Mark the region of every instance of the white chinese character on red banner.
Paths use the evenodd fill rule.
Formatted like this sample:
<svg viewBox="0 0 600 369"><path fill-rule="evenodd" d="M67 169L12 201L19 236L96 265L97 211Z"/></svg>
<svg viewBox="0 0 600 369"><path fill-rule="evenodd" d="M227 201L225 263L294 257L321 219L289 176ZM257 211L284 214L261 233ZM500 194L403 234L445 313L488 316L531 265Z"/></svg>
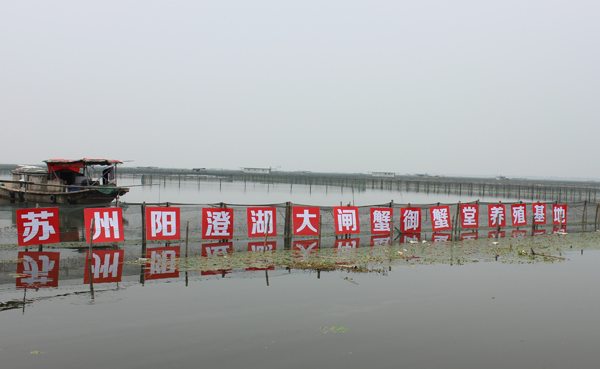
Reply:
<svg viewBox="0 0 600 369"><path fill-rule="evenodd" d="M565 204L555 204L552 206L553 216L553 225L566 225L567 223L567 205Z"/></svg>
<svg viewBox="0 0 600 369"><path fill-rule="evenodd" d="M447 242L451 240L451 234L447 233L434 233L432 236L432 243L443 242Z"/></svg>
<svg viewBox="0 0 600 369"><path fill-rule="evenodd" d="M505 205L501 204L489 204L488 207L488 211L489 227L498 227L496 226L505 227L506 225L506 218Z"/></svg>
<svg viewBox="0 0 600 369"><path fill-rule="evenodd" d="M146 224L147 240L167 240L180 239L180 209L171 207L146 207Z"/></svg>
<svg viewBox="0 0 600 369"><path fill-rule="evenodd" d="M512 218L512 225L516 227L519 226L523 226L527 224L526 213L526 205L524 204L513 204L512 206L511 204Z"/></svg>
<svg viewBox="0 0 600 369"><path fill-rule="evenodd" d="M534 216L534 224L546 224L546 205L542 203L535 203L532 205Z"/></svg>
<svg viewBox="0 0 600 369"><path fill-rule="evenodd" d="M432 228L434 232L438 231L451 230L450 219L450 213L449 206L437 206L430 208L430 212L432 221Z"/></svg>
<svg viewBox="0 0 600 369"><path fill-rule="evenodd" d="M124 241L124 236L121 231L122 227L122 208L100 208L98 209L84 209L84 214L87 242L90 242L90 234L91 220L94 219L94 226L93 241L99 243L103 242Z"/></svg>
<svg viewBox="0 0 600 369"><path fill-rule="evenodd" d="M233 252L233 245L230 241L229 243L225 243L203 244L202 247L202 257L212 257L221 255L225 255Z"/></svg>
<svg viewBox="0 0 600 369"><path fill-rule="evenodd" d="M94 283L103 283L120 282L122 273L122 263L124 255L124 250L94 250L92 253L92 277ZM89 265L87 261L89 257L89 250L86 255L86 260L84 274L84 284L89 284Z"/></svg>
<svg viewBox="0 0 600 369"><path fill-rule="evenodd" d="M24 246L40 244L56 243L60 242L59 227L58 208L21 209L16 210L17 218L18 246Z"/></svg>
<svg viewBox="0 0 600 369"><path fill-rule="evenodd" d="M473 205L461 204L462 219L461 226L463 228L478 228L478 205Z"/></svg>
<svg viewBox="0 0 600 369"><path fill-rule="evenodd" d="M391 228L392 208L371 208L371 234L386 233L391 233Z"/></svg>
<svg viewBox="0 0 600 369"><path fill-rule="evenodd" d="M203 230L202 237L204 239L229 239L233 238L233 209L214 209L202 208L202 226Z"/></svg>
<svg viewBox="0 0 600 369"><path fill-rule="evenodd" d="M335 207L333 208L335 220L335 233L339 234L360 233L360 229L358 217L358 207Z"/></svg>
<svg viewBox="0 0 600 369"><path fill-rule="evenodd" d="M150 263L146 263L145 278L148 280L157 279L176 278L179 276L178 265L178 260L180 256L180 246L175 246L171 247L149 248L146 253L146 258L150 259Z"/></svg>
<svg viewBox="0 0 600 369"><path fill-rule="evenodd" d="M293 221L294 235L303 235L314 236L319 234L319 218L320 212L318 207L293 207Z"/></svg>
<svg viewBox="0 0 600 369"><path fill-rule="evenodd" d="M59 263L60 253L56 252L19 252L18 257L22 262L17 265L17 273L19 276L16 281L17 288L31 288L54 287L58 287Z"/></svg>
<svg viewBox="0 0 600 369"><path fill-rule="evenodd" d="M248 237L263 237L267 234L270 236L277 236L276 227L276 207L270 207L260 208L258 207L247 207L248 229Z"/></svg>
<svg viewBox="0 0 600 369"><path fill-rule="evenodd" d="M408 208L401 208L400 211L401 216L400 223L402 233L417 233L421 231L421 208L415 207Z"/></svg>

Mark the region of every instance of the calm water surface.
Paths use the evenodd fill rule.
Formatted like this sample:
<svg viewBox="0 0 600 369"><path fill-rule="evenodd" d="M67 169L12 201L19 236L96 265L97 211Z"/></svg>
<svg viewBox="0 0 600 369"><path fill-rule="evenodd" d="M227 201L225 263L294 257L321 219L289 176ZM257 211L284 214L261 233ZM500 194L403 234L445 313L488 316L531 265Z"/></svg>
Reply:
<svg viewBox="0 0 600 369"><path fill-rule="evenodd" d="M187 287L184 277L141 283L135 274L125 276L120 284L97 284L95 300L91 299L88 286L82 284L80 266L74 263L73 278L62 277L59 287L34 290L17 290L11 276L13 264L1 263L0 309L0 361L5 368L61 367L66 368L187 368L191 367L234 368L378 367L389 368L596 368L600 359L600 294L600 280L597 276L600 251L565 252L566 261L529 264L512 264L493 261L464 264L398 265L385 274L360 274L341 272L312 272L297 270L270 270L268 286L263 271L240 271L225 275L201 276L199 272L191 272ZM122 200L129 201L205 203L222 201L230 203L272 203L288 201L319 205L334 205L352 200L352 191L293 188L282 186L253 185L240 183L200 183L188 182L164 187L151 187L137 187ZM413 203L453 202L459 200L441 195L402 194L373 190L354 193L356 205L390 202ZM81 257L81 251L61 250L61 263ZM4 260L16 258L17 249L5 249L1 254ZM134 246L125 246L126 259Z"/></svg>

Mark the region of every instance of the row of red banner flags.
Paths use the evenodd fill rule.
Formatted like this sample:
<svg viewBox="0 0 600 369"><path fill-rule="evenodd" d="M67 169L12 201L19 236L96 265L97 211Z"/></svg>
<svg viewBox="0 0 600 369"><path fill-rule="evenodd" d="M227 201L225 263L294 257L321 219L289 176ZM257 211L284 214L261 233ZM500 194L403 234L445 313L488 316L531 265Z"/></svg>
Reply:
<svg viewBox="0 0 600 369"><path fill-rule="evenodd" d="M34 208L17 210L18 246L24 246L55 243L60 242L58 208ZM122 208L92 208L83 210L86 232L86 241L90 243L90 236L94 243L115 242L124 241ZM488 227L506 227L509 214L513 227L527 226L529 218L534 225L547 225L547 204L534 202L531 206L531 218L528 217L527 204L511 204L509 213L505 204L487 204L487 222ZM146 236L148 240L177 240L181 238L180 207L146 207ZM202 239L233 239L234 210L225 208L202 208ZM247 207L247 237L277 237L277 209L273 207ZM320 217L321 211L319 207L292 207L293 236L319 236L321 224ZM357 234L361 233L358 207L333 207L335 234ZM386 234L391 232L393 208L370 208L370 234ZM402 207L400 211L400 233L419 233L422 229L422 207ZM430 206L429 213L433 232L440 232L452 230L450 206ZM460 229L480 228L480 204L461 204L459 209ZM567 225L567 204L552 204L552 225ZM91 233L92 218L94 222L94 229Z"/></svg>

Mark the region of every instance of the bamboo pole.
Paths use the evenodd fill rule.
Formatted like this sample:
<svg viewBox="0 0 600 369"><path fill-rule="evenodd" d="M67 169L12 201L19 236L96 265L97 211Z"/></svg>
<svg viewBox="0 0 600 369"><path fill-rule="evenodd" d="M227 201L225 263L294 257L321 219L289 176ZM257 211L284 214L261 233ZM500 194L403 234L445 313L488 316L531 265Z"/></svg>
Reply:
<svg viewBox="0 0 600 369"><path fill-rule="evenodd" d="M93 217L91 221L90 233L90 237L88 255L88 276L90 284L90 291L92 299L95 299L93 282L92 263L92 247L94 231L95 220Z"/></svg>

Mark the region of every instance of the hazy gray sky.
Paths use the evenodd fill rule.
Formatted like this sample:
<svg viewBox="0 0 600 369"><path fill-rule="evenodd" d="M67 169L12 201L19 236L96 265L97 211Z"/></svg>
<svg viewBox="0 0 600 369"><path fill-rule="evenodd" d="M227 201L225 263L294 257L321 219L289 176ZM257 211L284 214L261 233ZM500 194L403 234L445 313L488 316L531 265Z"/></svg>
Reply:
<svg viewBox="0 0 600 369"><path fill-rule="evenodd" d="M580 177L599 177L600 89L600 1L322 1L10 1L0 1L0 118L2 122L1 163L38 163L47 158L99 157L134 161L129 166L149 166L227 168L281 166L282 170L338 171L345 172L389 171L405 173Z"/></svg>

